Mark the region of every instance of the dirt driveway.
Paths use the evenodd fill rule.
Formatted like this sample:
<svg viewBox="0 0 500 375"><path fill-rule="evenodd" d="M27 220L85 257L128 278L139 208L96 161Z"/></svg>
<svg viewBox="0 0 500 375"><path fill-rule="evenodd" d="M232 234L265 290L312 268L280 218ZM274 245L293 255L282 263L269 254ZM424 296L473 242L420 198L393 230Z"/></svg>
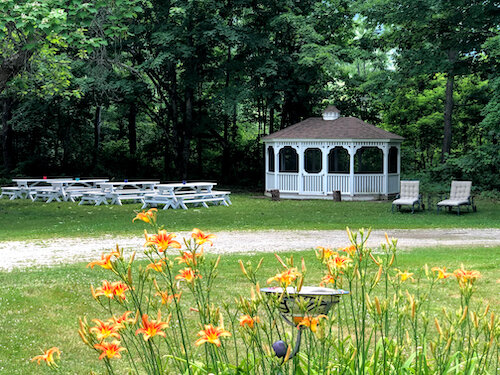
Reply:
<svg viewBox="0 0 500 375"><path fill-rule="evenodd" d="M100 257L101 253L110 250L118 244L127 250L141 249L144 242L144 237L103 237L101 238L76 238L33 241L10 241L0 242L0 270L10 270L17 268L94 260ZM346 246L348 241L345 231L334 230L308 231L242 231L218 232L213 247L205 249L212 253L241 253L246 254L258 252L271 252L291 250L305 250L314 248L318 246L325 246L334 248ZM500 246L500 229L420 229L416 230L388 230L388 236L398 238L400 248L409 248L439 246ZM373 231L368 242L369 246L376 247L384 240L384 230ZM187 231L178 235L190 235Z"/></svg>

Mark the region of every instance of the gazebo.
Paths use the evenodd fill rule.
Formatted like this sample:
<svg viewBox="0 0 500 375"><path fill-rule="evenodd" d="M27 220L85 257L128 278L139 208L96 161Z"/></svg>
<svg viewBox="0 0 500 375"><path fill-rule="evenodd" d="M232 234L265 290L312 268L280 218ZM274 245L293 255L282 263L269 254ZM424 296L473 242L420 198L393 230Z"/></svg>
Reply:
<svg viewBox="0 0 500 375"><path fill-rule="evenodd" d="M391 195L399 192L400 184L400 151L403 137L379 128L354 117L341 117L338 108L329 105L320 117L312 117L261 138L265 145L265 194L270 195L270 190L280 190L280 197L299 199L326 199L332 196L334 191L340 191L343 200L363 200L386 199Z"/></svg>

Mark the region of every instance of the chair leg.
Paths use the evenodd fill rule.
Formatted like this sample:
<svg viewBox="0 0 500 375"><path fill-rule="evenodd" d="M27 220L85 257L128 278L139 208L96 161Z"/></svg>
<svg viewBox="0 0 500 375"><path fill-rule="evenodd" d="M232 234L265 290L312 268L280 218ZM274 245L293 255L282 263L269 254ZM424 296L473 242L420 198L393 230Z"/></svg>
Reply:
<svg viewBox="0 0 500 375"><path fill-rule="evenodd" d="M394 204L392 204L391 207L391 213L395 212L394 211Z"/></svg>
<svg viewBox="0 0 500 375"><path fill-rule="evenodd" d="M412 205L412 214L414 214L414 202Z"/></svg>
<svg viewBox="0 0 500 375"><path fill-rule="evenodd" d="M457 208L457 214L459 217L460 213L460 205L458 205Z"/></svg>

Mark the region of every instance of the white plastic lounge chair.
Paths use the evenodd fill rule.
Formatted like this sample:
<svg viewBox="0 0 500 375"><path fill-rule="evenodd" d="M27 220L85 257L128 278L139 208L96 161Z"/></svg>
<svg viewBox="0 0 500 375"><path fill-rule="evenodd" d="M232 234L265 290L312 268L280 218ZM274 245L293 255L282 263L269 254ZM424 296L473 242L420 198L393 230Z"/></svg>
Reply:
<svg viewBox="0 0 500 375"><path fill-rule="evenodd" d="M451 186L450 194L449 198L441 201L437 203L437 211L439 215L441 207L448 207L449 211L451 211L452 207L457 206L457 214L460 215L460 205L467 205L468 212L471 206L474 212L478 211L477 210L471 195L471 191L472 181L452 181Z"/></svg>
<svg viewBox="0 0 500 375"><path fill-rule="evenodd" d="M401 180L401 185L400 194L396 197L397 199L392 202L392 206L391 211L394 212L394 206L397 206L399 212L402 205L411 205L412 209L412 213L414 213L415 205L418 205L419 209L422 209L421 196L419 193L419 181L407 181Z"/></svg>

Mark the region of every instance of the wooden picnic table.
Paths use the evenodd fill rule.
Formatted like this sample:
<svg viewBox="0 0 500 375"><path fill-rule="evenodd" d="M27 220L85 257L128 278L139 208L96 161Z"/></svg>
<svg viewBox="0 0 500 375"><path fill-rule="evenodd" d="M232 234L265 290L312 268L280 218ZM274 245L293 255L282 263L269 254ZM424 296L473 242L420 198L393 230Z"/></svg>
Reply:
<svg viewBox="0 0 500 375"><path fill-rule="evenodd" d="M102 192L106 193L106 198L111 200L111 204L122 205L122 200L131 200L143 202L143 197L146 193L155 191L155 186L159 185L159 181L122 181L118 182L108 182L99 184Z"/></svg>

